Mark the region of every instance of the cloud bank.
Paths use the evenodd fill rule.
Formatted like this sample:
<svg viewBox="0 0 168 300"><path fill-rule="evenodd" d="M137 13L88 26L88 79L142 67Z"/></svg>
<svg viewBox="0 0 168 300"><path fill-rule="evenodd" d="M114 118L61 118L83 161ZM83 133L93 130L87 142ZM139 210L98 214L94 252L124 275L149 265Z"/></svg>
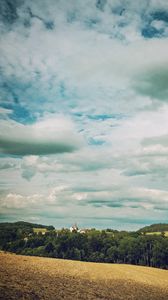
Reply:
<svg viewBox="0 0 168 300"><path fill-rule="evenodd" d="M18 220L21 216L27 220L36 219L41 223L52 223L56 226L68 226L77 221L83 226L109 227L134 229L144 224L167 221L168 215L167 190L168 146L167 142L168 130L168 90L167 86L168 76L168 4L166 0L145 0L138 2L131 0L89 0L85 1L67 0L29 0L0 0L0 65L1 71L0 86L1 90L0 99L0 169L1 177L0 184L1 192L0 203L2 220Z"/></svg>

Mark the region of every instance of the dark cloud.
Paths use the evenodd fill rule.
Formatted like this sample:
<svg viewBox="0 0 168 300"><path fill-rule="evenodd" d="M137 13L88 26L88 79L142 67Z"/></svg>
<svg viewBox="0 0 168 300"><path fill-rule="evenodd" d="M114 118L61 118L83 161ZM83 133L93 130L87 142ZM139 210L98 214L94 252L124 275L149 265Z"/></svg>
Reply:
<svg viewBox="0 0 168 300"><path fill-rule="evenodd" d="M103 121L110 119L119 120L125 118L125 115L121 114L99 114L95 115L94 114L90 115L87 115L88 119L100 121L98 120Z"/></svg>
<svg viewBox="0 0 168 300"><path fill-rule="evenodd" d="M58 153L72 152L77 149L75 145L69 145L69 143L63 142L65 143L57 142L53 143L43 142L38 142L27 141L23 140L25 141L8 140L0 138L0 149L1 153L8 154L25 156L23 155L42 155Z"/></svg>
<svg viewBox="0 0 168 300"><path fill-rule="evenodd" d="M18 17L17 11L17 7L21 5L24 2L21 0L1 0L0 3L0 20L6 24L13 24L16 20Z"/></svg>
<svg viewBox="0 0 168 300"><path fill-rule="evenodd" d="M54 117L44 119L35 123L31 125L24 125L14 121L6 120L1 120L0 126L2 130L0 134L0 152L5 154L20 155L22 156L27 155L42 155L58 153L72 152L79 148L82 144L81 138L75 131L73 124L70 120L63 117L59 117L54 115Z"/></svg>
<svg viewBox="0 0 168 300"><path fill-rule="evenodd" d="M161 66L156 68L152 68L137 76L136 81L134 85L135 90L142 95L151 97L152 98L164 101L168 101L168 68Z"/></svg>
<svg viewBox="0 0 168 300"><path fill-rule="evenodd" d="M86 203L89 204L90 204L95 207L101 207L105 206L115 208L120 208L124 206L124 204L120 202L108 201L104 201L103 199L101 200L91 200Z"/></svg>

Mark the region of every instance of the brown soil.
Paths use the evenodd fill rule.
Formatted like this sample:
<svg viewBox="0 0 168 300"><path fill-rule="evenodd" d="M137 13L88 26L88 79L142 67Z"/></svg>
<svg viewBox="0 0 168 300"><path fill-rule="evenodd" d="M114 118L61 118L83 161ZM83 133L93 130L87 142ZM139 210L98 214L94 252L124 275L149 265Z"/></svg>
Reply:
<svg viewBox="0 0 168 300"><path fill-rule="evenodd" d="M110 299L119 300L168 300L168 271L157 269L137 266L110 264L105 264L91 263L63 260L47 258L33 257L23 256L0 252L0 299L6 300L15 299L32 299L36 300L40 299L59 300L63 299L70 300L78 300L97 299L106 300Z"/></svg>

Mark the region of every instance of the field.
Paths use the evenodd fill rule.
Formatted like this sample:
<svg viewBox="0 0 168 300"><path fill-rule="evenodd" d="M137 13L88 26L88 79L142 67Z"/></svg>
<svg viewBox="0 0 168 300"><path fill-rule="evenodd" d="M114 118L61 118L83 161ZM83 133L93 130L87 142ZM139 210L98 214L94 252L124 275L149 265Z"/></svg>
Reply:
<svg viewBox="0 0 168 300"><path fill-rule="evenodd" d="M161 232L147 232L144 234L149 235L160 235L163 233ZM164 231L165 236L168 237L168 231Z"/></svg>
<svg viewBox="0 0 168 300"><path fill-rule="evenodd" d="M44 299L59 300L63 299L70 300L82 299L85 300L90 299L107 300L111 299L116 300L168 300L168 271L159 269L145 267L126 265L108 264L90 263L66 260L62 260L49 258L34 257L22 256L0 252L0 299L6 300L15 299Z"/></svg>
<svg viewBox="0 0 168 300"><path fill-rule="evenodd" d="M47 229L45 228L33 228L33 232L38 234L39 233L45 234L47 231Z"/></svg>

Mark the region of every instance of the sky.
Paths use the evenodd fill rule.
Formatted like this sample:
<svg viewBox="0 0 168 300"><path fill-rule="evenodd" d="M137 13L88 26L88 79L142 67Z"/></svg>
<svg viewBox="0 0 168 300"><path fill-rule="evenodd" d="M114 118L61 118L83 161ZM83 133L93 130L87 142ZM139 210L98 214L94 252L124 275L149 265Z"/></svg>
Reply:
<svg viewBox="0 0 168 300"><path fill-rule="evenodd" d="M135 230L151 223L163 223L168 221L168 43L168 0L84 0L0 0L0 84L1 88L0 99L0 222L24 220L30 222L54 225L56 228L69 227L76 221L80 228L110 228L128 230Z"/></svg>

